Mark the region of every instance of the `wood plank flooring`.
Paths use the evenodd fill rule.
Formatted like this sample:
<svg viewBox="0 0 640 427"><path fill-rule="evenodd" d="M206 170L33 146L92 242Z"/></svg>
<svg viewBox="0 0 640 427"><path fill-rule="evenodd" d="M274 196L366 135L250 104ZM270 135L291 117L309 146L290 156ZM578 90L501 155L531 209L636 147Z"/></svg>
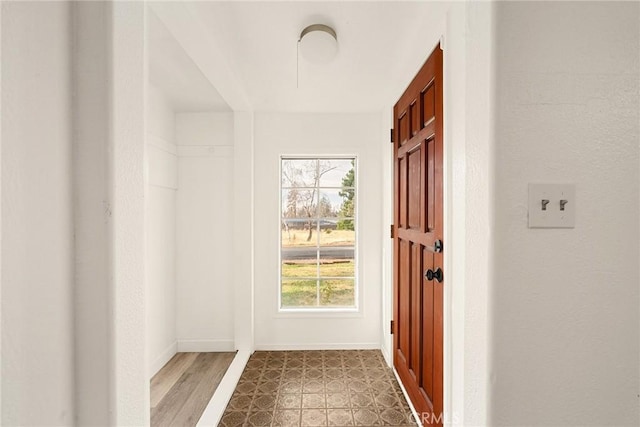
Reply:
<svg viewBox="0 0 640 427"><path fill-rule="evenodd" d="M220 382L235 356L235 352L228 352L224 353L178 353L151 379L151 425L155 427L166 426L195 426Z"/></svg>

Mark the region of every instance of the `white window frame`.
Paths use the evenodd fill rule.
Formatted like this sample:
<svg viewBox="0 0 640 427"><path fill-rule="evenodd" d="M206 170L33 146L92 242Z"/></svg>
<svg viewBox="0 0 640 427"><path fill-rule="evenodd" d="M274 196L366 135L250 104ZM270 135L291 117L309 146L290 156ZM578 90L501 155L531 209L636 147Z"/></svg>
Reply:
<svg viewBox="0 0 640 427"><path fill-rule="evenodd" d="M287 154L279 156L278 195L279 206L278 211L278 266L277 289L277 313L281 315L301 315L305 317L325 316L333 314L359 317L362 315L361 308L360 271L359 248L360 225L359 212L359 157L354 154L341 154L337 155L317 154L291 155ZM305 307L282 307L282 243L281 232L283 213L283 202L282 198L283 190L287 188L282 186L282 166L284 160L353 160L355 165L354 181L355 201L353 221L355 222L354 227L354 306L336 307L311 306ZM319 190L324 187L317 186ZM319 275L317 280L322 279Z"/></svg>

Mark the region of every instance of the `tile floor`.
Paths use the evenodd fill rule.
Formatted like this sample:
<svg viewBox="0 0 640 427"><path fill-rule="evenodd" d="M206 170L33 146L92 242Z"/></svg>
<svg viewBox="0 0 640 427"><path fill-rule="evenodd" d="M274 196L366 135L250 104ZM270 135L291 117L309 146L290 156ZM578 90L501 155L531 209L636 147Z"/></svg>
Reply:
<svg viewBox="0 0 640 427"><path fill-rule="evenodd" d="M225 427L246 426L375 426L381 425L394 426L415 426L409 407L391 370L386 364L380 351L374 350L332 351L302 351L256 352L250 358L224 414L220 425Z"/></svg>

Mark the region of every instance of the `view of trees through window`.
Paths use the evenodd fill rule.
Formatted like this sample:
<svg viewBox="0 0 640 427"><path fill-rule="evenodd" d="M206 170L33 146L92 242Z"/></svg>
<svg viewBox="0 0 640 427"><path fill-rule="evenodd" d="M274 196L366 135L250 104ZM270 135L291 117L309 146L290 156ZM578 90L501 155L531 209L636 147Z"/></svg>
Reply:
<svg viewBox="0 0 640 427"><path fill-rule="evenodd" d="M356 162L354 158L283 158L281 168L281 308L356 307L355 223L356 199Z"/></svg>

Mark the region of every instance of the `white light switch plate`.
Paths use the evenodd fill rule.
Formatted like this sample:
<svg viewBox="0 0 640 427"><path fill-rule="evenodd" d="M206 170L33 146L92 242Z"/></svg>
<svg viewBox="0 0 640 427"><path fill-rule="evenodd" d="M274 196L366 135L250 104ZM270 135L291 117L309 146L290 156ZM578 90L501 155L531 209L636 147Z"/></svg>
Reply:
<svg viewBox="0 0 640 427"><path fill-rule="evenodd" d="M575 184L537 184L529 183L528 224L529 228L575 228L575 211L576 207ZM564 205L564 210L561 209L561 200L567 201ZM543 209L543 200L547 200L546 209Z"/></svg>

